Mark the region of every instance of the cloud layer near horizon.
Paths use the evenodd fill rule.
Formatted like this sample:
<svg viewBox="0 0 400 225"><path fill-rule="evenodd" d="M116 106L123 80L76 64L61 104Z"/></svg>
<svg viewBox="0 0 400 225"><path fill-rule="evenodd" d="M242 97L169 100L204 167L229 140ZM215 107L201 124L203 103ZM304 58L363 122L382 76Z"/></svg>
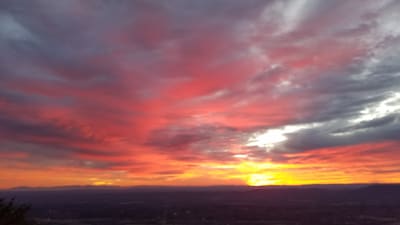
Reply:
<svg viewBox="0 0 400 225"><path fill-rule="evenodd" d="M335 1L302 0L286 1L122 1L6 1L0 2L0 168L0 186L87 184L238 184L250 174L266 174L271 183L399 182L400 168L400 135L400 3L394 0L376 1L369 0Z"/></svg>

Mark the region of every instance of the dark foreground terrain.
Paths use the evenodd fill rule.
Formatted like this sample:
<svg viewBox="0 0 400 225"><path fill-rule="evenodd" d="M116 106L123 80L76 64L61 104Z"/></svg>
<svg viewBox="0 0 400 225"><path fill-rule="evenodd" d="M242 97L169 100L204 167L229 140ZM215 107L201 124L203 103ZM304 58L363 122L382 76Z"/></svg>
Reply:
<svg viewBox="0 0 400 225"><path fill-rule="evenodd" d="M47 189L19 189L0 191L0 198L8 198L15 197L19 202L32 204L30 216L35 218L40 224L51 225L141 225L149 224L214 225L234 224L251 225L374 225L400 225L400 185L383 185L361 186L312 186L290 187L264 187L260 188L240 187L177 188L159 188L153 187L137 188L89 187L78 187Z"/></svg>

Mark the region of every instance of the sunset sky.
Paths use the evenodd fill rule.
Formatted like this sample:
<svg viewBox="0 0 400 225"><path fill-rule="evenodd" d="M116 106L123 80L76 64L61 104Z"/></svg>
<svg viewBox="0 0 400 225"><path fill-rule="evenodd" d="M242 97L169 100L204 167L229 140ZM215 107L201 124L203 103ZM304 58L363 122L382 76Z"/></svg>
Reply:
<svg viewBox="0 0 400 225"><path fill-rule="evenodd" d="M0 188L23 186L102 185L244 185L354 183L377 183L400 182L400 0L295 0L291 1L241 0L125 0L108 1L94 0L1 0L0 5Z"/></svg>

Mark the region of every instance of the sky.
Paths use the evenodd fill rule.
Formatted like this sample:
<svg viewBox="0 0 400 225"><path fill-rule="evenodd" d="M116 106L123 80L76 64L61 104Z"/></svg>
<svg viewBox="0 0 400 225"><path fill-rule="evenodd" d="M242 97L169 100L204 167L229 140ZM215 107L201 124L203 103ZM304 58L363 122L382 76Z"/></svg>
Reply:
<svg viewBox="0 0 400 225"><path fill-rule="evenodd" d="M365 183L400 183L400 2L396 0L269 0L191 0L134 0L103 1L99 0L1 0L0 5L0 188L21 186L114 185L122 186L149 185L207 186L212 185L274 185Z"/></svg>

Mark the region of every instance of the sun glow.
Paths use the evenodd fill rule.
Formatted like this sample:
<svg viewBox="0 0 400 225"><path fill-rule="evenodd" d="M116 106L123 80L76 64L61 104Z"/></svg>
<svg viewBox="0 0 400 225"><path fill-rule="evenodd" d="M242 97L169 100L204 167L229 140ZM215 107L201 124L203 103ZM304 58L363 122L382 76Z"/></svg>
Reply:
<svg viewBox="0 0 400 225"><path fill-rule="evenodd" d="M260 163L252 162L242 162L237 168L238 171L244 175L242 180L245 180L246 184L252 186L258 186L271 185L276 184L277 181L274 174L267 171L275 169L279 166L278 165L270 163L271 162L258 162Z"/></svg>
<svg viewBox="0 0 400 225"><path fill-rule="evenodd" d="M246 183L250 186L260 186L271 185L275 184L275 181L272 176L265 174L252 174L250 175L249 175L246 181Z"/></svg>
<svg viewBox="0 0 400 225"><path fill-rule="evenodd" d="M248 161L240 163L236 168L237 173L241 174L240 179L242 179L247 185L252 186L278 185L292 185L299 184L302 182L293 179L292 173L298 169L301 169L302 166L299 165L275 163L266 161L267 162L253 162Z"/></svg>
<svg viewBox="0 0 400 225"><path fill-rule="evenodd" d="M91 181L91 185L98 186L113 185L114 185L114 182L110 180L104 180L97 178L90 178L89 180Z"/></svg>

